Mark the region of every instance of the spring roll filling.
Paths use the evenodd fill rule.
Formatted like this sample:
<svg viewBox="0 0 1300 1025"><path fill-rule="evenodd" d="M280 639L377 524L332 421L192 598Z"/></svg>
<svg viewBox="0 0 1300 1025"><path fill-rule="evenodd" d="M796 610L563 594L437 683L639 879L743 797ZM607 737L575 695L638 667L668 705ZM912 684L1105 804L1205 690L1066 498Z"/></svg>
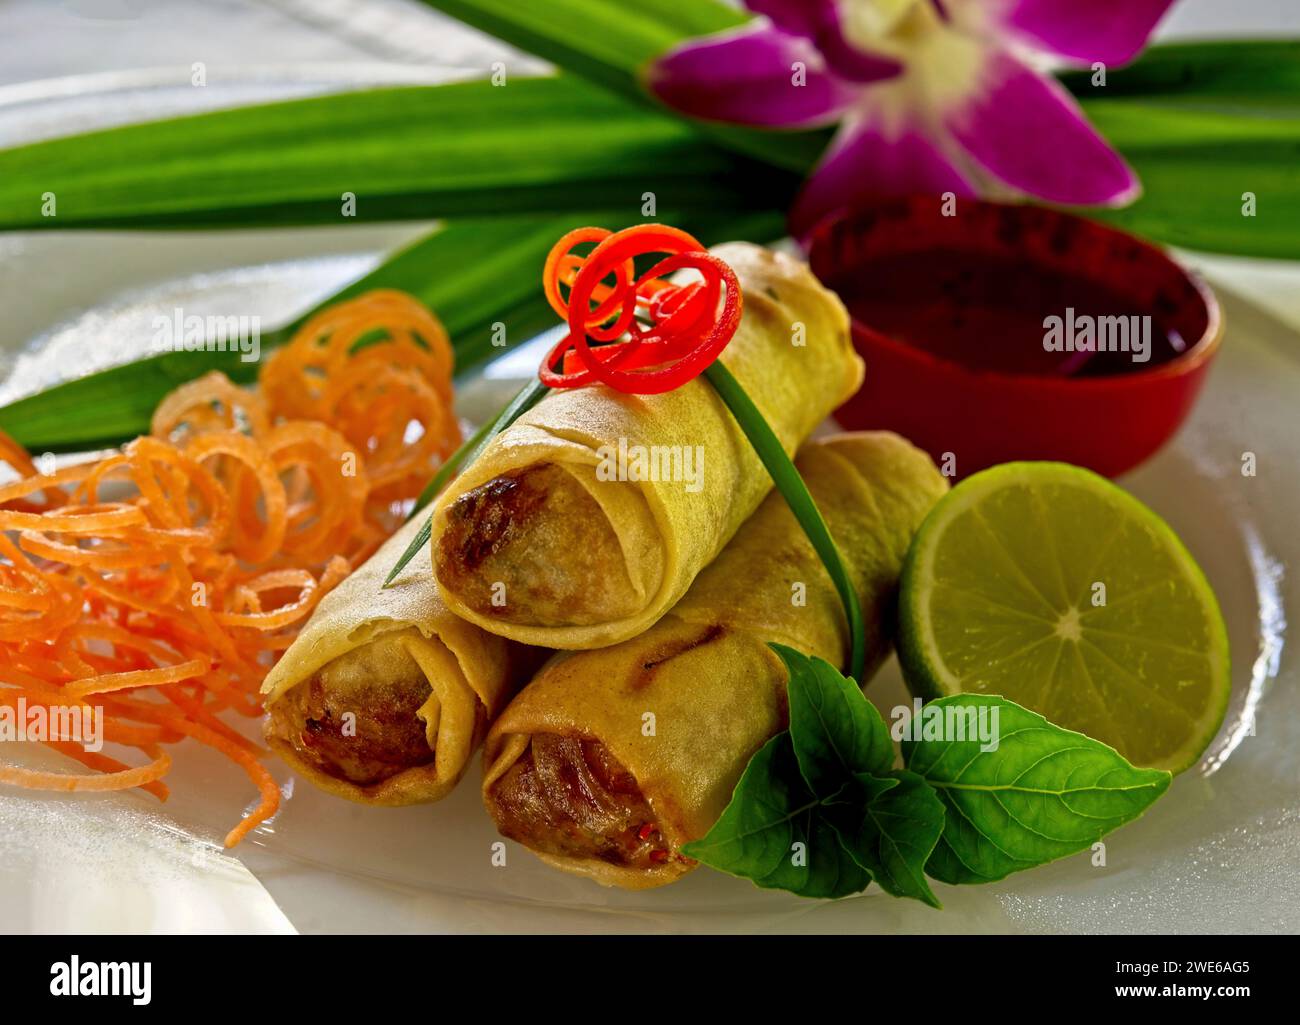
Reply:
<svg viewBox="0 0 1300 1025"><path fill-rule="evenodd" d="M306 762L327 775L362 786L377 784L407 769L428 764L435 758L426 736L426 724L417 714L432 693L429 681L399 641L399 633L368 643L329 663L269 706L269 733L290 746Z"/></svg>
<svg viewBox="0 0 1300 1025"><path fill-rule="evenodd" d="M567 470L555 464L535 464L497 477L463 494L450 508L436 554L438 579L477 613L525 625L546 626L599 623L635 613L642 601L628 574L619 538L596 500Z"/></svg>
<svg viewBox="0 0 1300 1025"><path fill-rule="evenodd" d="M655 816L632 774L625 769L602 743L593 739L536 733L517 761L494 783L489 794L489 807L502 834L540 852L565 857L595 859L630 868L651 868L675 857L654 822Z"/></svg>

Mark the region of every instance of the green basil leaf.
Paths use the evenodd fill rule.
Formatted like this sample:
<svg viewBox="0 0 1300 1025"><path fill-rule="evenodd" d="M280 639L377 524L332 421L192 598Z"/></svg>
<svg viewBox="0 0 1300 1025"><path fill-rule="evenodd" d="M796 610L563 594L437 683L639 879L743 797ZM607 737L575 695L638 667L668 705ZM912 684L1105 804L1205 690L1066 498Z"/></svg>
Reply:
<svg viewBox="0 0 1300 1025"><path fill-rule="evenodd" d="M984 715L992 726L997 748L983 751L979 736L960 740L903 739L905 765L936 790L946 814L942 837L926 868L930 876L951 884L997 881L1012 873L1083 851L1112 830L1140 816L1168 788L1172 775L1162 770L1136 768L1106 744L1054 725L1039 715L999 696L971 694L945 697L927 704L925 715Z"/></svg>
<svg viewBox="0 0 1300 1025"><path fill-rule="evenodd" d="M895 754L889 730L880 715L855 684L822 659L808 656L783 645L770 644L784 663L789 674L788 693L791 738L802 777L813 794L824 800L832 799L857 773L886 775L893 765Z"/></svg>
<svg viewBox="0 0 1300 1025"><path fill-rule="evenodd" d="M860 810L867 804L880 798L891 790L899 786L901 781L896 770L891 770L889 775L878 775L871 773L854 773L852 784L843 787L836 795L823 801L824 806L831 808L845 806Z"/></svg>
<svg viewBox="0 0 1300 1025"><path fill-rule="evenodd" d="M789 732L783 732L768 742L751 759L720 819L703 839L683 845L684 854L723 872L747 878L760 887L783 889L806 897L838 897L862 891L870 882L870 876L845 849L833 825L822 812L819 799L803 783Z"/></svg>
<svg viewBox="0 0 1300 1025"><path fill-rule="evenodd" d="M945 815L944 806L938 795L921 776L909 771L898 770L883 778L864 773L856 776L864 800L854 808L852 818L840 815L834 820L846 849L881 888L891 895L916 899L936 908L942 907L926 880L926 865L943 832Z"/></svg>
<svg viewBox="0 0 1300 1025"><path fill-rule="evenodd" d="M787 667L791 729L766 744L751 760L721 817L704 839L685 845L682 852L714 867L753 880L758 886L783 889L807 897L837 897L861 891L875 878L886 891L939 905L924 878L924 866L942 831L943 807L925 782L913 773L892 771L894 752L887 726L854 683L825 662L778 644L771 645Z"/></svg>
<svg viewBox="0 0 1300 1025"><path fill-rule="evenodd" d="M774 872L755 882L762 888L779 888L806 898L835 899L859 893L868 887L872 880L870 873L858 863L844 845L839 833L821 807L807 811L794 824L792 847L795 852L781 862Z"/></svg>

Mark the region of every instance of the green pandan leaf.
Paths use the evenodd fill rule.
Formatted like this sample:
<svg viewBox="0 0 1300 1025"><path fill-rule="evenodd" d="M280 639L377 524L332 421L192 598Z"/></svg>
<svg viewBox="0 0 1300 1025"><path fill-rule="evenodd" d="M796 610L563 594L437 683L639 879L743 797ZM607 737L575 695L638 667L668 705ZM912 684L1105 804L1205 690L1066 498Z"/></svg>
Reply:
<svg viewBox="0 0 1300 1025"><path fill-rule="evenodd" d="M1111 223L1138 235L1190 248L1263 257L1300 258L1300 173L1300 117L1266 117L1152 105L1140 96L1129 99L1097 99L1083 102L1085 110L1095 125L1130 161L1142 182L1143 194L1133 205L1118 209L1087 208L1078 213Z"/></svg>
<svg viewBox="0 0 1300 1025"><path fill-rule="evenodd" d="M465 369L494 351L489 340L493 321L506 323L510 341L524 341L555 320L537 286L541 264L555 239L575 225L572 217L456 222L396 253L370 273L341 290L296 321L262 336L263 355L288 339L300 324L320 308L376 288L396 288L413 294L437 313L451 335L459 369ZM0 408L0 428L34 451L77 451L116 444L147 431L153 411L164 396L180 384L218 369L241 385L254 381L262 364L242 362L237 352L168 352L78 378Z"/></svg>
<svg viewBox="0 0 1300 1025"><path fill-rule="evenodd" d="M743 9L713 0L639 0L634 6L615 0L550 0L545 4L520 3L516 0L424 0L428 5L511 44L613 90L632 96L636 92L635 77L638 68L647 60L684 39L733 28L747 21L750 16Z"/></svg>
<svg viewBox="0 0 1300 1025"><path fill-rule="evenodd" d="M1082 99L1134 99L1145 105L1176 106L1231 113L1272 116L1300 116L1300 44L1297 40L1263 39L1170 42L1150 47L1135 61L1124 67L1105 69L1104 75L1090 69L1062 74L1062 82Z"/></svg>
<svg viewBox="0 0 1300 1025"><path fill-rule="evenodd" d="M1081 211L1158 241L1211 251L1280 258L1300 258L1300 178L1294 171L1300 157L1300 46L1294 40L1245 40L1153 45L1128 67L1107 69L1105 87L1093 86L1093 71L1064 75L1101 131L1132 162L1144 184L1144 195L1133 205L1118 211L1094 208ZM654 105L637 78L646 62L684 39L733 27L742 21L744 13L714 0L648 0L631 10L620 0L553 0L542 7L509 0L424 0L435 7L609 89ZM695 122L698 129L720 144L800 174L809 173L829 141L829 133L762 130ZM1258 196L1258 216L1242 217L1242 193Z"/></svg>
<svg viewBox="0 0 1300 1025"><path fill-rule="evenodd" d="M907 767L936 790L946 814L942 837L926 868L931 876L948 883L985 883L1086 849L1109 832L1140 816L1168 787L1172 776L1164 770L1135 768L1113 749L1086 736L1055 726L1043 717L1001 697L966 693L932 701L925 709L973 708L977 714L996 715L996 750L977 738L966 740L903 739L902 748Z"/></svg>
<svg viewBox="0 0 1300 1025"><path fill-rule="evenodd" d="M272 226L454 217L527 215L598 210L627 221L652 192L660 211L714 211L784 206L798 182L794 176L704 142L693 125L570 76L513 79L503 89L486 80L434 86L374 89L207 113L104 130L0 151L0 229ZM56 196L56 216L45 216L43 196Z"/></svg>
<svg viewBox="0 0 1300 1025"><path fill-rule="evenodd" d="M540 289L541 268L553 242L573 227L590 223L622 226L596 212L555 217L505 218L455 222L391 256L374 271L336 293L296 321L262 336L263 355L288 338L307 316L328 305L372 289L393 288L409 292L433 309L449 331L460 372L502 351L491 344L498 323L505 325L509 345L521 343L557 322ZM33 451L78 451L115 445L147 431L153 410L168 391L211 370L220 370L240 384L254 382L261 364L240 362L236 353L200 352L162 354L74 379L0 408L0 427ZM737 214L728 212L681 216L669 212L664 216L694 232L706 245L733 239L773 240L782 234L783 216L774 210L759 210Z"/></svg>
<svg viewBox="0 0 1300 1025"><path fill-rule="evenodd" d="M638 0L634 5L621 0L549 0L545 3L529 3L518 0L423 0L431 6L602 87L632 99L656 111L665 111L641 86L640 77L647 62L684 40L736 27L749 17L743 9L713 0ZM830 131L773 131L691 121L699 132L725 146L801 174L814 164L830 139Z"/></svg>

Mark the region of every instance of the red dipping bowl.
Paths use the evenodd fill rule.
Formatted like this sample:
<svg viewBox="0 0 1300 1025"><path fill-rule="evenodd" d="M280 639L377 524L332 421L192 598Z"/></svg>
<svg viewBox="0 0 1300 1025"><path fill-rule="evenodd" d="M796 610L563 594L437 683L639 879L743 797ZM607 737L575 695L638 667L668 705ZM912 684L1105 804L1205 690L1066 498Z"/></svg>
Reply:
<svg viewBox="0 0 1300 1025"><path fill-rule="evenodd" d="M1156 247L1115 229L1054 209L960 199L954 216L945 216L940 196L916 196L889 200L821 224L808 243L812 272L851 306L853 339L867 366L864 387L834 414L841 424L851 429L889 429L906 436L959 477L1010 460L1060 460L1113 477L1138 466L1168 441L1189 414L1223 336L1219 305L1209 288ZM894 265L915 268L918 279L957 260L958 265L1009 267L1008 289L1040 272L1102 290L1149 316L1160 331L1180 338L1184 350L1157 362L1093 376L974 367L960 357L966 346L983 348L984 355L1001 356L986 347L1012 344L987 322L966 334L959 327L938 354L869 323L871 303L854 303L868 276ZM923 279L907 289L919 308L939 299Z"/></svg>

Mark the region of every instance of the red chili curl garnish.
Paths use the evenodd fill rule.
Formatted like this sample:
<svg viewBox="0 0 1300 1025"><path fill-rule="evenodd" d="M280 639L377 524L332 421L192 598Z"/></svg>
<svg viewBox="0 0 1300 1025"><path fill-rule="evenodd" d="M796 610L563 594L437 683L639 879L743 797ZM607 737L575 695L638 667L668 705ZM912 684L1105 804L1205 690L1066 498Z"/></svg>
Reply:
<svg viewBox="0 0 1300 1025"><path fill-rule="evenodd" d="M625 394L655 394L670 391L698 376L717 359L739 326L744 300L734 271L723 261L708 253L699 241L686 232L664 225L642 224L616 232L590 227L570 231L553 247L544 267L543 284L548 303L568 325L569 333L549 352L539 371L540 380L551 388L577 388L599 381ZM637 278L634 258L648 254L666 255ZM678 285L666 280L666 276L682 270L695 271L699 279ZM597 243L585 257L572 252L577 245ZM560 287L568 287L567 300Z"/></svg>

